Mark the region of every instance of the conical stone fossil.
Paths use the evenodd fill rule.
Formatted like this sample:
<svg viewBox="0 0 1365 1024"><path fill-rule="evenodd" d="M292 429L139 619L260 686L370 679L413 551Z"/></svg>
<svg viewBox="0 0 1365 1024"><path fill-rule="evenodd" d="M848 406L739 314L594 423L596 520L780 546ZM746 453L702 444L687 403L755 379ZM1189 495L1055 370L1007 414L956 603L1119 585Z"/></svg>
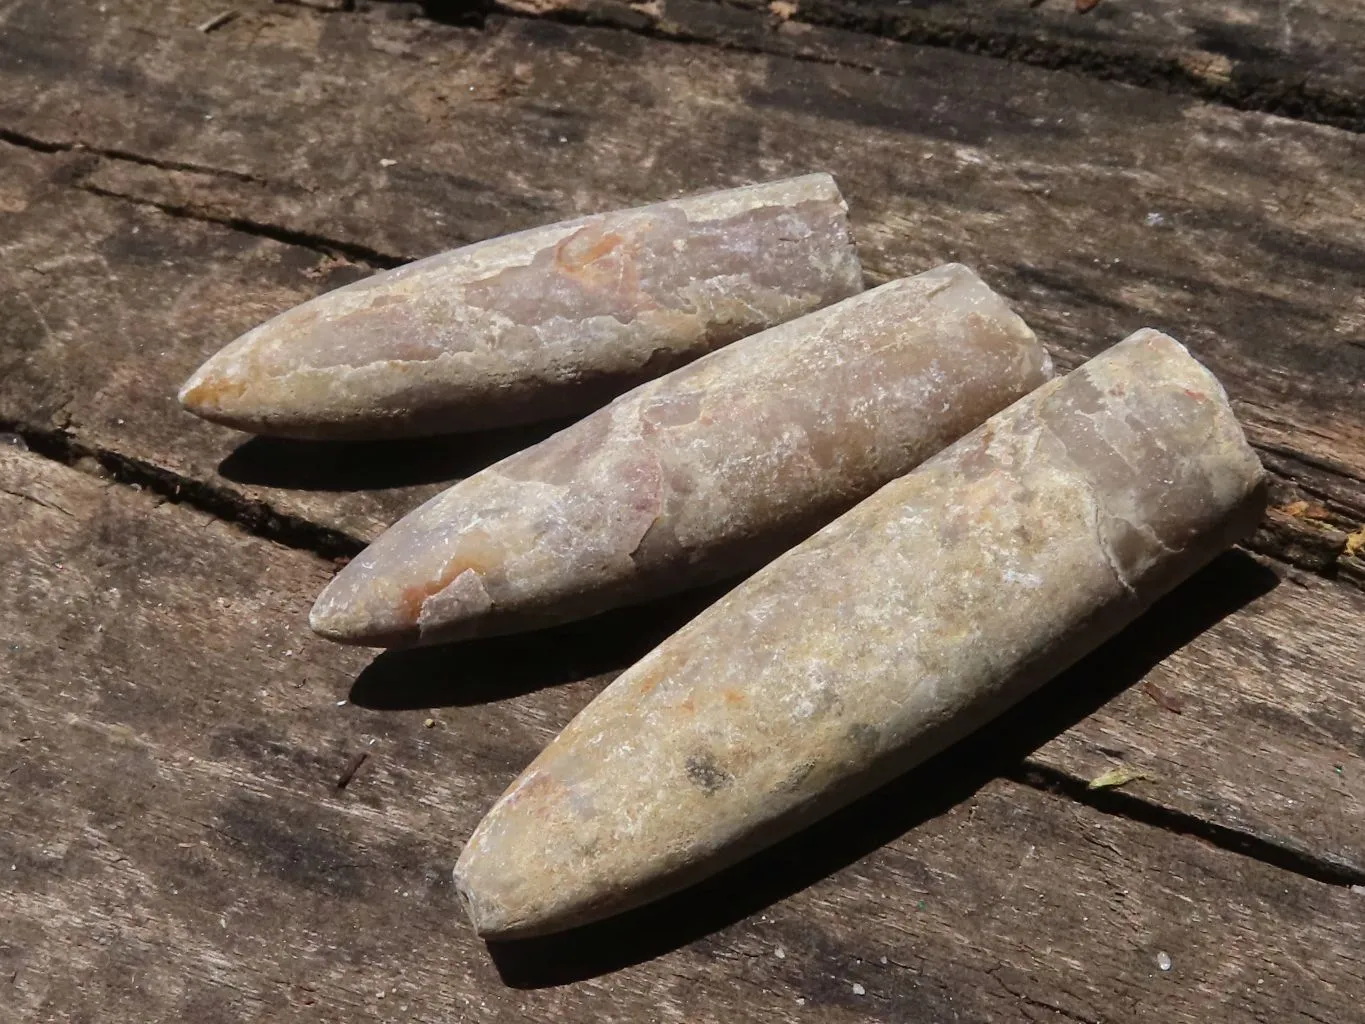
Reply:
<svg viewBox="0 0 1365 1024"><path fill-rule="evenodd" d="M425 643L546 625L738 574L763 563L1051 377L1051 361L1022 320L968 268L949 264L913 278L896 281L742 341L639 388L549 439L464 480L402 519L344 569L320 597L311 614L313 629L336 640L376 645Z"/></svg>
<svg viewBox="0 0 1365 1024"><path fill-rule="evenodd" d="M460 857L454 873L477 932L490 938L544 933L599 919L679 889L798 829L948 746L1033 690L1119 630L1166 591L1255 527L1264 505L1263 474L1216 380L1173 339L1143 330L1059 380L1044 385L767 566L618 677L535 759L479 825Z"/></svg>
<svg viewBox="0 0 1365 1024"><path fill-rule="evenodd" d="M208 360L186 383L178 396L186 409L210 420L260 434L302 438L382 438L480 430L586 412L628 389L739 338L794 318L861 291L861 270L847 221L846 206L829 174L814 174L572 220L501 237L431 257L321 295L248 332Z"/></svg>

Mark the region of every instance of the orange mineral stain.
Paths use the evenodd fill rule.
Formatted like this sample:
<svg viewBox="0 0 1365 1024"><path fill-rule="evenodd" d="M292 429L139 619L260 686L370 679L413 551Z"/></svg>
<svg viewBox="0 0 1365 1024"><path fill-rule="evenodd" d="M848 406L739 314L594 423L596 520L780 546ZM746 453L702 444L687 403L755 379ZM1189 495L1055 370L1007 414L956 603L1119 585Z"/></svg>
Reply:
<svg viewBox="0 0 1365 1024"><path fill-rule="evenodd" d="M624 243L624 238L618 233L607 231L594 241L589 241L597 226L589 226L582 229L560 243L555 250L555 262L558 269L570 274L580 273L618 248Z"/></svg>
<svg viewBox="0 0 1365 1024"><path fill-rule="evenodd" d="M225 400L230 401L241 397L247 389L248 381L217 377L209 377L188 390L183 397L183 404L190 409L211 409L220 408Z"/></svg>
<svg viewBox="0 0 1365 1024"><path fill-rule="evenodd" d="M491 544L486 534L481 531L472 530L461 536L461 542L454 555L445 565L439 575L431 579L404 587L400 592L399 603L404 620L413 625L418 623L425 601L448 586L467 570L473 570L482 577L488 574L501 560L501 551Z"/></svg>

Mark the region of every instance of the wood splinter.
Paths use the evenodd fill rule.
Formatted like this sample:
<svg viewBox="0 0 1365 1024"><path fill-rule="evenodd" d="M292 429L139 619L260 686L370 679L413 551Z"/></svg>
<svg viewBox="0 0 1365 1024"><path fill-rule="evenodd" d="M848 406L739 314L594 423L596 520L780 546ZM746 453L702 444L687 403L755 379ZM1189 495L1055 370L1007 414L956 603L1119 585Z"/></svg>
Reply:
<svg viewBox="0 0 1365 1024"><path fill-rule="evenodd" d="M912 278L896 281L730 346L631 393L558 434L455 485L403 519L348 565L318 599L310 619L315 631L338 641L383 646L438 642L543 626L685 589L756 568L1051 377L1051 362L1027 326L996 293L964 266L947 265Z"/></svg>
<svg viewBox="0 0 1365 1024"><path fill-rule="evenodd" d="M773 843L944 749L1031 692L1118 631L1164 593L1255 527L1265 503L1263 474L1216 380L1173 339L1147 329L1014 404L908 475L890 484L741 585L624 673L576 717L512 785L475 831L455 866L455 878L477 932L491 939L547 933L600 919L675 891Z"/></svg>
<svg viewBox="0 0 1365 1024"><path fill-rule="evenodd" d="M178 395L185 408L207 419L256 433L306 439L407 437L480 430L588 412L626 390L719 347L861 291L861 268L847 222L847 208L832 177L822 173L701 195L573 220L499 237L421 260L332 291L287 311L230 343L195 372Z"/></svg>

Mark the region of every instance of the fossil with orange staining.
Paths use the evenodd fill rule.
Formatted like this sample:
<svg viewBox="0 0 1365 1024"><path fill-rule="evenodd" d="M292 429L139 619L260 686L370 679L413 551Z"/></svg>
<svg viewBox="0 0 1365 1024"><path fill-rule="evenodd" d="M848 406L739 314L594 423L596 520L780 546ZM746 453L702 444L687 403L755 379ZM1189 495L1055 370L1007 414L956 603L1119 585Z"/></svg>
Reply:
<svg viewBox="0 0 1365 1024"><path fill-rule="evenodd" d="M554 436L455 485L403 519L347 566L320 597L312 613L313 628L332 639L379 646L432 642L541 626L720 579L755 568L1050 377L1050 361L1026 325L970 269L953 264L878 288L730 346L645 385Z"/></svg>
<svg viewBox="0 0 1365 1024"><path fill-rule="evenodd" d="M252 432L302 438L358 438L414 436L485 429L586 412L628 389L739 338L794 318L861 291L861 269L847 221L847 208L831 176L815 174L573 220L496 238L416 262L320 296L280 315L236 340L204 363L179 394L185 408L205 418Z"/></svg>
<svg viewBox="0 0 1365 1024"><path fill-rule="evenodd" d="M1172 338L1143 330L1061 379L1044 385L914 471L893 482L735 589L615 680L532 763L479 825L458 860L454 875L478 933L492 938L544 933L595 920L677 890L781 838L938 752L1020 699L1123 627L1162 594L1256 526L1264 505L1263 473L1215 379Z"/></svg>

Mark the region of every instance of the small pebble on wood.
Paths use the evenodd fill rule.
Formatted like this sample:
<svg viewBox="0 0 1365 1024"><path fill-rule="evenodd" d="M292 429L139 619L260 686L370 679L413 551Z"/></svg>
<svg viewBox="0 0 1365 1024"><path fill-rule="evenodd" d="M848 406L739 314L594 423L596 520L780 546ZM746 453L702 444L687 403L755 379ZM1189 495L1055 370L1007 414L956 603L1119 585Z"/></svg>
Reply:
<svg viewBox="0 0 1365 1024"><path fill-rule="evenodd" d="M914 471L891 483L736 588L616 679L528 767L481 822L459 857L454 876L477 932L489 937L543 934L599 919L677 890L749 855L930 757L1027 695L1122 628L1164 593L1256 527L1265 504L1263 472L1214 377L1171 338L1147 329L1022 399Z"/></svg>
<svg viewBox="0 0 1365 1024"><path fill-rule="evenodd" d="M1031 331L1000 297L966 267L949 265L887 284L725 348L634 391L565 430L457 484L403 519L345 567L317 601L310 618L315 631L338 641L384 646L437 642L547 625L739 574L762 564L1051 377L1051 362Z"/></svg>
<svg viewBox="0 0 1365 1024"><path fill-rule="evenodd" d="M421 260L338 289L284 312L228 345L196 371L179 393L183 406L203 418L256 433L309 439L403 437L487 429L587 412L631 387L740 338L855 294L862 289L861 268L849 230L846 205L830 175L814 174L572 220L500 237Z"/></svg>

